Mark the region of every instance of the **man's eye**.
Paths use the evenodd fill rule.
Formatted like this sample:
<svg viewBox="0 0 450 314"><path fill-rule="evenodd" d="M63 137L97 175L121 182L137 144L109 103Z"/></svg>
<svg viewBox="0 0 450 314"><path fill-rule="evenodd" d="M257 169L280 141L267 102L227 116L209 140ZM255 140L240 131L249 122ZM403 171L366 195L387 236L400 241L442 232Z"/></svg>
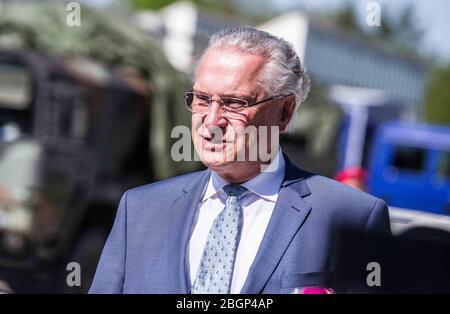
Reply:
<svg viewBox="0 0 450 314"><path fill-rule="evenodd" d="M210 100L209 96L205 95L196 95L197 100L204 102L209 102L209 98Z"/></svg>
<svg viewBox="0 0 450 314"><path fill-rule="evenodd" d="M228 108L234 109L238 109L242 108L246 106L246 102L242 100L238 99L223 99L224 105Z"/></svg>

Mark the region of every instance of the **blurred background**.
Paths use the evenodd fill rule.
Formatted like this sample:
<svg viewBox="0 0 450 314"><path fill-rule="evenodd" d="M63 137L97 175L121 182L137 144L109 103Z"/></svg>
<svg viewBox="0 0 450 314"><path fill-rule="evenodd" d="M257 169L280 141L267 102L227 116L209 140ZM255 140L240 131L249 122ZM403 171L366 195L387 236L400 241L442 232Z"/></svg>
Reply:
<svg viewBox="0 0 450 314"><path fill-rule="evenodd" d="M311 95L300 108L293 132L283 136L281 143L284 151L300 167L338 180L384 199L390 207L391 225L395 235L450 241L450 43L448 39L450 2L407 0L396 1L294 0L273 1L227 0L220 1L120 0L61 1L1 0L0 5L0 292L51 292L80 293L88 290L103 246L112 224L120 197L128 188L203 168L199 162L174 162L170 157L172 128L177 125L190 126L190 116L184 106L183 93L190 88L196 63L210 36L221 29L247 24L283 37L292 43L312 78ZM66 264L73 261L81 264L81 286L68 287Z"/></svg>

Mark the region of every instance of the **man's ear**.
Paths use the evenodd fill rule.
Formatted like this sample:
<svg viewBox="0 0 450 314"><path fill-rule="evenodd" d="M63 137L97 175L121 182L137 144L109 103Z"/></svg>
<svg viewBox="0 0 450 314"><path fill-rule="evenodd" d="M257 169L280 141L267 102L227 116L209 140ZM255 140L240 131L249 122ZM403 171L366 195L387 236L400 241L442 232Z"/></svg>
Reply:
<svg viewBox="0 0 450 314"><path fill-rule="evenodd" d="M283 101L281 117L280 124L280 132L282 133L286 131L288 123L289 123L294 113L295 107L295 97L296 96L293 95L286 97Z"/></svg>

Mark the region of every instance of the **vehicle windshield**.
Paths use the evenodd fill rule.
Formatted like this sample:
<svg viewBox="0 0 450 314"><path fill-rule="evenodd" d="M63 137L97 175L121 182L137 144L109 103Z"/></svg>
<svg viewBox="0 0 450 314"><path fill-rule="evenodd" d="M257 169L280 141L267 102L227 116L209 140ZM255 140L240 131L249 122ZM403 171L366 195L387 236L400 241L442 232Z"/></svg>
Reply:
<svg viewBox="0 0 450 314"><path fill-rule="evenodd" d="M15 63L0 61L0 143L5 142L12 142L20 138L21 134L30 128L29 118L29 108L31 101L31 84L32 86L31 76L28 70L23 65Z"/></svg>
<svg viewBox="0 0 450 314"><path fill-rule="evenodd" d="M31 98L31 76L27 69L23 65L5 62L0 61L0 108L4 108L20 110L26 109L29 105Z"/></svg>

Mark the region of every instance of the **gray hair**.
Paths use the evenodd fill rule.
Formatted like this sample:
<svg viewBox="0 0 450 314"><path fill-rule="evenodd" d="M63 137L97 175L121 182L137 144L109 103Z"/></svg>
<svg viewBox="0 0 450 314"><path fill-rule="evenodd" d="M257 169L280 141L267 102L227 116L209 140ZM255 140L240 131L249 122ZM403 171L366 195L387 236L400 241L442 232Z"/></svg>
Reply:
<svg viewBox="0 0 450 314"><path fill-rule="evenodd" d="M264 31L259 30L246 26L227 29L220 31L212 36L206 49L203 55L208 51L212 49L228 47L234 47L243 52L262 56L268 59L258 80L260 85L269 95L280 94L293 94L295 97L295 110L287 129L291 128L295 113L300 105L306 98L309 92L310 86L310 82L309 77L292 45L283 39L272 35Z"/></svg>

